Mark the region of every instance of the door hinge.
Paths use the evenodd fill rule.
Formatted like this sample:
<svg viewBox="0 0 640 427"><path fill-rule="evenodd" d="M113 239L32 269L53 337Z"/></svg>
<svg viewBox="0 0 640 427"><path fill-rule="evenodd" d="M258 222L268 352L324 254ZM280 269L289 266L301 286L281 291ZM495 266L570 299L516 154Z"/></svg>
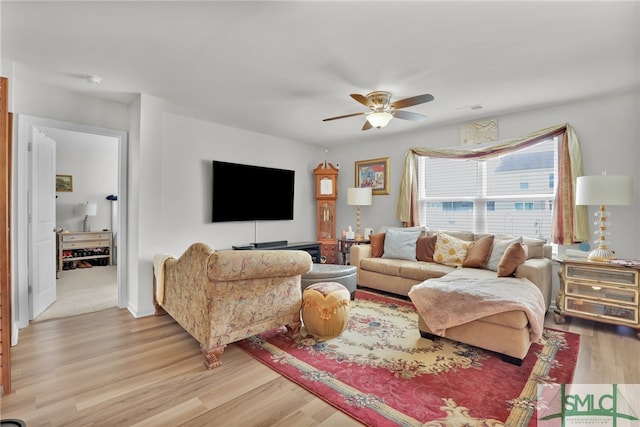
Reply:
<svg viewBox="0 0 640 427"><path fill-rule="evenodd" d="M32 285L29 285L28 288L28 293L30 296L33 292L33 288Z"/></svg>
<svg viewBox="0 0 640 427"><path fill-rule="evenodd" d="M32 150L33 145L32 142L29 142L28 145L28 151L31 152Z"/></svg>

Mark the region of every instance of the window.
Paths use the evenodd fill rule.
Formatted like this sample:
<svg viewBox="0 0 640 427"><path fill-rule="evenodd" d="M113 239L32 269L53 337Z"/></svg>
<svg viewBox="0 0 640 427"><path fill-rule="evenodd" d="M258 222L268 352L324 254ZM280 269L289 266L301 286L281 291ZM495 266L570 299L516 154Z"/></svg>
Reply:
<svg viewBox="0 0 640 427"><path fill-rule="evenodd" d="M552 217L557 171L557 138L552 138L510 154L485 160L465 160L428 157L420 157L418 165L420 223L433 229L466 231L471 230L480 233L514 234L551 240Z"/></svg>

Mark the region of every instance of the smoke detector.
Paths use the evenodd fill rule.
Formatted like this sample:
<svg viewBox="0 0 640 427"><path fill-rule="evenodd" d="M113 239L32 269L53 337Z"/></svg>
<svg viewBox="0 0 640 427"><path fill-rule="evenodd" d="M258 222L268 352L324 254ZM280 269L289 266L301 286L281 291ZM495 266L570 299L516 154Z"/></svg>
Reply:
<svg viewBox="0 0 640 427"><path fill-rule="evenodd" d="M102 78L96 75L86 75L85 78L86 82L92 85L98 85L102 82Z"/></svg>

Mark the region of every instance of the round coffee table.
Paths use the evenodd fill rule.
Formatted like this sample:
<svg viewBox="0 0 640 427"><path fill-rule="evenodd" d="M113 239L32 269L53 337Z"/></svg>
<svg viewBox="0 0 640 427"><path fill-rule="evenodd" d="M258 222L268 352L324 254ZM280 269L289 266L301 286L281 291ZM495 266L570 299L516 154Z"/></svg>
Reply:
<svg viewBox="0 0 640 427"><path fill-rule="evenodd" d="M314 263L311 270L303 276L301 282L303 291L309 286L315 283L326 282L336 282L341 284L346 287L350 294L352 299L354 298L357 285L356 284L356 266L344 265Z"/></svg>

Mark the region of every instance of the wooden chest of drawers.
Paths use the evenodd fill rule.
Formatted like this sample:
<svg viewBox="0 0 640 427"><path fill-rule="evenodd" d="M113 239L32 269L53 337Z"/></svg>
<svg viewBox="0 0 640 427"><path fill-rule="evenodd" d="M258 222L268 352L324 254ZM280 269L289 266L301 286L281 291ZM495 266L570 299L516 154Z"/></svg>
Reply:
<svg viewBox="0 0 640 427"><path fill-rule="evenodd" d="M112 254L113 244L113 234L109 231L102 231L98 232L63 232L58 234L58 269L62 271L63 262L68 261L75 261L91 259L108 259L108 266L113 264ZM71 251L72 256L63 257L64 251ZM93 251L96 249L104 249L101 251ZM86 249L86 251L81 250Z"/></svg>
<svg viewBox="0 0 640 427"><path fill-rule="evenodd" d="M640 268L617 265L613 263L602 263L562 260L559 274L561 283L556 300L556 304L558 308L555 318L556 323L564 323L564 316L578 317L618 325L625 325L636 329L638 338L640 338Z"/></svg>

